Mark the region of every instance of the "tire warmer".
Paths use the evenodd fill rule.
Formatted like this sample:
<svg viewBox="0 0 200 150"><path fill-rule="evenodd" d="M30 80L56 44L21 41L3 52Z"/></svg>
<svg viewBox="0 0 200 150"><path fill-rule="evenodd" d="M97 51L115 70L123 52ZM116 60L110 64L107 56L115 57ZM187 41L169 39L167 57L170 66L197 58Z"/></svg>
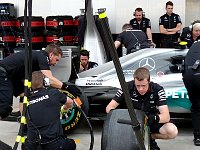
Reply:
<svg viewBox="0 0 200 150"><path fill-rule="evenodd" d="M28 99L30 92L31 83L32 71L32 43L31 38L32 40L31 31L31 25L32 7L32 0L25 0L24 17L24 23L25 21L24 28L25 46L25 72L24 89L23 107L22 118L21 116L20 127L19 132L14 145L13 150L17 150L17 149L19 142L21 142L23 147L25 141L24 133L24 129L26 122L26 120L25 115L28 104ZM27 6L28 8L28 20L27 19ZM28 26L26 22L28 21L28 22ZM29 34L29 38L28 36Z"/></svg>
<svg viewBox="0 0 200 150"><path fill-rule="evenodd" d="M111 32L109 26L107 22L107 18L105 13L100 13L96 23L98 24L99 28L100 28L103 30L98 32L102 32L105 37L105 41L110 53L112 59L118 76L121 87L125 97L125 100L132 123L132 127L135 133L140 149L141 150L145 150L144 142L141 131L140 130L140 125L137 119L136 115L134 111L134 107L129 93L128 90L127 84L126 84L122 69L118 56L117 51L114 45L114 41L113 41Z"/></svg>

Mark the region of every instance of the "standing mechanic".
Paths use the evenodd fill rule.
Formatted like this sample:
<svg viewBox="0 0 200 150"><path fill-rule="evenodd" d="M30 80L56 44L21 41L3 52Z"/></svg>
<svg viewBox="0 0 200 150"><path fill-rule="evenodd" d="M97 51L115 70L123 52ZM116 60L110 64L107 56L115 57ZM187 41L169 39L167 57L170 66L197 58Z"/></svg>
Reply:
<svg viewBox="0 0 200 150"><path fill-rule="evenodd" d="M199 92L200 86L200 66L199 68L200 62L200 41L196 42L195 42L190 48L185 58L185 71L182 73L183 77L183 81L187 90L189 98L189 101L190 99L192 105L191 106L192 119L194 139L194 145L199 146L200 146L200 96Z"/></svg>
<svg viewBox="0 0 200 150"><path fill-rule="evenodd" d="M25 51L21 52L19 52L11 55L5 58L1 61L0 62L0 115L0 119L2 119L8 116L11 112L12 111L13 95L17 97L18 96L23 93L24 89L24 86L23 81L25 77ZM41 70L42 73L50 79L51 86L56 88L60 88L68 91L74 95L80 94L80 93L79 89L72 85L68 85L65 83L63 83L53 76L51 71L50 69L50 65L55 65L60 60L62 55L62 51L59 47L54 44L51 44L46 47L45 51L33 51L32 54L32 71L36 71Z"/></svg>
<svg viewBox="0 0 200 150"><path fill-rule="evenodd" d="M149 48L150 46L148 42L147 38L144 32L140 30L133 30L131 25L129 24L124 24L122 28L122 31L118 36L115 42L114 42L116 50L121 44L124 44L125 48L127 48L127 54L131 53L144 48Z"/></svg>
<svg viewBox="0 0 200 150"><path fill-rule="evenodd" d="M181 28L181 24L182 24L180 17L178 14L173 13L173 3L170 1L169 0L166 4L166 14L160 17L159 22L159 28L161 35L161 47L166 48L174 48L174 44L177 42L180 35L178 32L180 32Z"/></svg>
<svg viewBox="0 0 200 150"><path fill-rule="evenodd" d="M76 145L74 141L75 140L69 139L63 135L63 131L62 126L60 120L60 113L61 103L65 108L63 109L67 110L73 106L73 100L69 98L66 98L66 94L61 93L57 88L45 87L49 85L48 80L44 79L46 78L42 73L41 71L36 71L32 73L32 87L31 85L32 90L33 90L29 100L29 104L27 108L27 114L26 114L28 130L27 131L27 138L26 142L25 147L26 150L36 150L40 148L42 149L40 150L74 150L76 149Z"/></svg>
<svg viewBox="0 0 200 150"><path fill-rule="evenodd" d="M182 34L181 34L180 39L181 41L185 41L187 42L187 46L189 49L194 42L195 41L196 41L200 40L200 20L197 20L195 21L191 24L191 26L183 28Z"/></svg>
<svg viewBox="0 0 200 150"><path fill-rule="evenodd" d="M136 30L141 30L146 34L148 39L151 43L152 44L156 45L153 42L152 38L151 25L150 19L146 18L144 15L143 9L141 8L136 8L134 14L133 12L133 16L136 17L130 20L130 24L131 24L133 29Z"/></svg>
<svg viewBox="0 0 200 150"><path fill-rule="evenodd" d="M148 117L148 122L150 129L151 134L150 143L150 150L160 150L155 140L156 139L172 139L176 137L178 133L177 127L172 123L170 123L170 119L169 110L167 104L165 92L163 88L159 85L150 81L150 75L149 70L143 67L137 69L134 73L134 81L127 82L130 95L135 109L143 110L146 114ZM118 105L124 101L123 90L119 89L115 96L107 106L105 111L109 114L110 110L115 109Z"/></svg>

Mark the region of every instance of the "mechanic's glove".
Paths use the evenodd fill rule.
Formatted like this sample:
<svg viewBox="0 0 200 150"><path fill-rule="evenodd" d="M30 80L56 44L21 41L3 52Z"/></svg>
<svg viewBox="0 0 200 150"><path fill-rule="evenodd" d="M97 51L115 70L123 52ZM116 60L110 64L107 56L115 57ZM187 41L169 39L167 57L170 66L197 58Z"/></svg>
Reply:
<svg viewBox="0 0 200 150"><path fill-rule="evenodd" d="M148 117L148 125L150 126L154 123L158 123L160 121L160 117L156 114L149 114Z"/></svg>
<svg viewBox="0 0 200 150"><path fill-rule="evenodd" d="M65 90L72 94L73 96L78 97L76 96L80 97L81 93L81 91L74 85L70 85L69 83L69 85L63 82L63 84L61 88L63 90Z"/></svg>
<svg viewBox="0 0 200 150"><path fill-rule="evenodd" d="M0 113L0 120L5 118L10 115L10 114L12 111L13 110L11 106L9 106L3 109L2 110Z"/></svg>

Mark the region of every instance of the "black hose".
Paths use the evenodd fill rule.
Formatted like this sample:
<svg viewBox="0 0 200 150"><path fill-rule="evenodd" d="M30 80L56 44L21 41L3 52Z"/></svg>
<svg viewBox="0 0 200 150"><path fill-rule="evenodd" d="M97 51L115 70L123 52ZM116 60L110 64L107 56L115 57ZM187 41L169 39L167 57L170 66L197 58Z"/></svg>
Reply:
<svg viewBox="0 0 200 150"><path fill-rule="evenodd" d="M88 118L87 117L87 116L83 110L82 111L81 106L78 105L76 101L76 99L80 99L77 97L76 97L67 91L62 90L62 92L67 94L67 96L74 100L74 102L76 106L76 109L77 107L79 111L80 110L84 117L86 121L89 126L91 138L90 146L89 150L93 150L94 140L94 135L92 126Z"/></svg>
<svg viewBox="0 0 200 150"><path fill-rule="evenodd" d="M29 51L28 56L28 74L26 75L28 75L27 79L29 79L27 80L31 82L32 74L32 33L31 28L32 14L32 0L29 0L28 7L28 32L29 38L28 36L29 40L29 46L28 53ZM28 91L28 97L29 95L29 89ZM29 88L30 90L30 87Z"/></svg>
<svg viewBox="0 0 200 150"><path fill-rule="evenodd" d="M91 139L90 146L89 150L93 150L94 140L94 135L92 126L88 118L87 117L87 116L83 110L79 107L77 107L81 112L83 115L85 119L86 120L90 130Z"/></svg>
<svg viewBox="0 0 200 150"><path fill-rule="evenodd" d="M25 116L27 107L28 99L30 93L29 89L30 89L31 84L32 68L32 51L31 34L31 24L32 6L32 0L26 0L25 0L24 15L24 28L25 46L25 59L24 63L25 67L25 72L24 89L24 95L23 106L23 110L20 125L20 127L16 141L14 145L13 150L17 150L17 148L20 141L22 144L22 146L25 142L24 131L25 133L25 127L26 121ZM27 8L28 6L28 9L29 19L27 20ZM29 38L28 35L28 31L29 33ZM27 26L27 22L28 21L28 24ZM28 1L28 3L26 2Z"/></svg>

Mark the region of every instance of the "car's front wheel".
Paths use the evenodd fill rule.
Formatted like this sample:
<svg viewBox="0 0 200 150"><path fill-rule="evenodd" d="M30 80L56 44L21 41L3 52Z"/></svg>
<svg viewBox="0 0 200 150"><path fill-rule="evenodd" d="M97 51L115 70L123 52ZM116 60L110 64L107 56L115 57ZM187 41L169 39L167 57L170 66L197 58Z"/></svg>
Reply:
<svg viewBox="0 0 200 150"><path fill-rule="evenodd" d="M81 89L79 88L81 92L80 98L80 102L78 103L81 103L80 107L75 104L74 104L72 108L71 108L65 113L61 113L60 118L61 123L64 131L64 133L66 133L70 132L70 131L75 129L79 126L81 121L84 119L83 114L83 112L84 112L87 116L89 108L89 105L87 97ZM70 92L69 94L67 91L61 91L68 96L69 96ZM81 109L84 111L82 112L81 112L80 108Z"/></svg>

